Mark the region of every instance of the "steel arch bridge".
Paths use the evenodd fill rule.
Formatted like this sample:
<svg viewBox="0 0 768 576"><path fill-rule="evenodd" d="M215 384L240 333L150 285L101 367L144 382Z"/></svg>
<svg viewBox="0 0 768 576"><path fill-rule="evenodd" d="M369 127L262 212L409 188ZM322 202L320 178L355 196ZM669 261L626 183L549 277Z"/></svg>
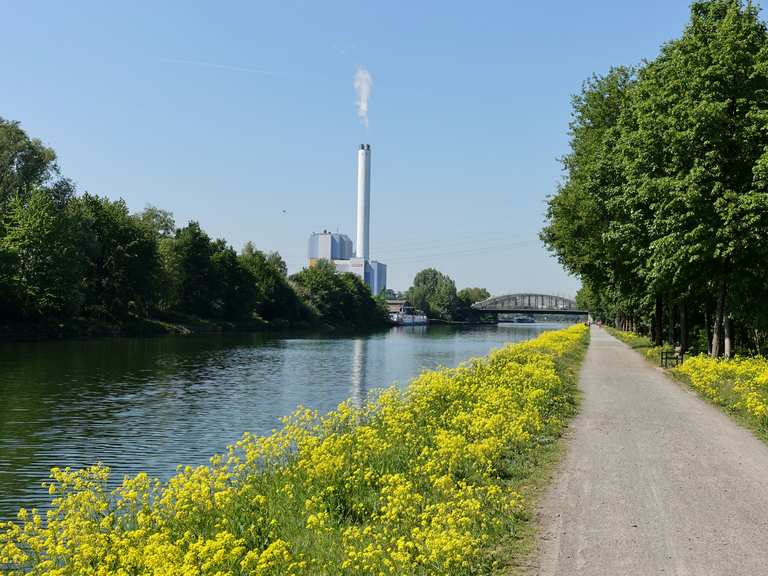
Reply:
<svg viewBox="0 0 768 576"><path fill-rule="evenodd" d="M495 296L473 304L471 309L484 313L507 314L530 314L534 313L543 314L578 315L586 315L588 311L579 309L573 299L552 295L528 293L518 293Z"/></svg>

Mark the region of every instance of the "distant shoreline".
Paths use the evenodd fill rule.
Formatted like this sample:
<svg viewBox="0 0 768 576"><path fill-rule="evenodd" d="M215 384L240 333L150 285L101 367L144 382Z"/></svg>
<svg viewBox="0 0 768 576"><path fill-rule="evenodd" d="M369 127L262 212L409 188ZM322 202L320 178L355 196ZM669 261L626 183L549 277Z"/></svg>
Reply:
<svg viewBox="0 0 768 576"><path fill-rule="evenodd" d="M306 323L268 322L258 319L238 322L204 319L191 317L171 320L162 318L134 319L122 322L109 322L84 318L34 323L12 323L0 324L0 342L31 341L71 340L112 337L118 338L147 337L174 335L180 336L233 333L279 333L289 331L307 331L334 334L371 332L389 328L389 324L360 328L322 324L315 325Z"/></svg>

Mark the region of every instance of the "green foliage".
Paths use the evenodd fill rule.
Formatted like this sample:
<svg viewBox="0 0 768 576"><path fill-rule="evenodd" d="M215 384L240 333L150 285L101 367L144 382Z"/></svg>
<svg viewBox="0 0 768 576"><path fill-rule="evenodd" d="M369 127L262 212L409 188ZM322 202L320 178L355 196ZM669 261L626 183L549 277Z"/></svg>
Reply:
<svg viewBox="0 0 768 576"><path fill-rule="evenodd" d="M46 188L57 206L61 207L71 195L73 188L69 181L59 178L59 170L56 162L56 153L51 149L46 147L37 139L30 139L20 127L18 122L7 121L0 117L0 210L5 208L10 201L18 195L24 202L35 189Z"/></svg>
<svg viewBox="0 0 768 576"><path fill-rule="evenodd" d="M465 288L458 291L457 296L457 302L456 309L454 313L454 319L467 321L472 320L477 320L480 316L470 307L475 303L490 298L491 294L484 288L474 287L472 288Z"/></svg>
<svg viewBox="0 0 768 576"><path fill-rule="evenodd" d="M185 227L177 230L174 237L163 243L162 257L164 266L173 282L168 288L167 302L169 308L204 317L212 317L214 309L214 296L217 292L215 269L213 258L215 251L213 243L197 222L191 222Z"/></svg>
<svg viewBox="0 0 768 576"><path fill-rule="evenodd" d="M432 268L428 268L417 273L414 279L413 284L406 293L406 298L416 309L424 311L429 317L447 320L452 320L459 304L454 281L448 276Z"/></svg>
<svg viewBox="0 0 768 576"><path fill-rule="evenodd" d="M466 288L459 290L457 296L459 300L466 305L471 305L477 302L488 299L492 296L487 289L476 287L471 288Z"/></svg>
<svg viewBox="0 0 768 576"><path fill-rule="evenodd" d="M287 266L285 262L279 253L275 251L271 251L266 256L267 262L277 271L284 277L287 277Z"/></svg>
<svg viewBox="0 0 768 576"><path fill-rule="evenodd" d="M358 276L350 273L337 273L334 264L329 261L320 259L314 266L304 269L290 278L296 287L298 292L314 310L321 321L327 324L360 327L383 325L386 323L386 312L378 300L374 299L369 289Z"/></svg>
<svg viewBox="0 0 768 576"><path fill-rule="evenodd" d="M78 311L82 298L78 282L84 264L76 238L76 221L70 211L58 208L48 191L36 187L23 196L15 195L9 201L3 215L2 236L0 240L0 252L3 268L0 278L5 285L3 291L7 299L0 306L11 319L39 319L47 316L58 318Z"/></svg>
<svg viewBox="0 0 768 576"><path fill-rule="evenodd" d="M79 226L79 243L82 249L84 270L81 287L84 299L83 310L87 316L108 319L124 319L131 315L145 316L153 305L156 291L160 262L157 244L150 231L129 214L126 204L121 200L115 201L86 194L70 202L70 207L77 215Z"/></svg>
<svg viewBox="0 0 768 576"><path fill-rule="evenodd" d="M548 204L548 223L540 236L568 270L581 278L585 291L580 298L597 317L632 318L632 324L653 325L658 338L667 325L676 327L675 315L685 312L692 330L706 319L712 320L716 355L723 330L734 319L748 346L750 326L768 329L765 288L768 273L762 264L768 256L768 151L768 34L755 6L734 0L706 0L692 3L690 21L681 37L664 45L658 57L635 70L616 68L585 83L582 93L574 98L570 151L563 160L566 178ZM680 319L681 338L687 328Z"/></svg>
<svg viewBox="0 0 768 576"><path fill-rule="evenodd" d="M283 273L284 265L280 257L280 261L283 265L278 270L275 266L276 258L270 258L260 251L256 250L252 243L248 242L244 247L240 256L240 262L250 273L259 289L258 300L256 311L264 319L273 322L282 320L289 322L311 321L311 314L305 303L298 296Z"/></svg>
<svg viewBox="0 0 768 576"><path fill-rule="evenodd" d="M474 287L465 288L457 292L454 281L448 276L432 268L428 268L417 273L414 279L413 284L404 294L398 295L405 298L415 309L425 312L429 318L453 321L476 321L480 319L479 315L471 309L472 304L490 297L490 293L484 288Z"/></svg>
<svg viewBox="0 0 768 576"><path fill-rule="evenodd" d="M140 213L134 217L153 234L156 238L164 238L173 237L176 229L174 217L171 212L149 205Z"/></svg>
<svg viewBox="0 0 768 576"><path fill-rule="evenodd" d="M390 288L386 288L381 295L385 300L397 300L405 298L405 294Z"/></svg>
<svg viewBox="0 0 768 576"><path fill-rule="evenodd" d="M211 316L230 320L247 319L252 316L261 296L261 292L255 278L248 269L242 265L235 250L231 247L227 246L223 240L219 240L214 243L214 252L211 258L213 269L214 283L213 281L214 291Z"/></svg>

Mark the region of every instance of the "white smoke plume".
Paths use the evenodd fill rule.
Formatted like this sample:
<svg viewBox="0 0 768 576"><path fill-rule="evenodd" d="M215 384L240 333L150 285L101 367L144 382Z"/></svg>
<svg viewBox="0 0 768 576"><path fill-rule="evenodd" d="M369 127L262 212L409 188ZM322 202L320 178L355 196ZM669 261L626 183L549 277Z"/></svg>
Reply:
<svg viewBox="0 0 768 576"><path fill-rule="evenodd" d="M368 101L370 97L373 83L373 78L366 68L359 66L355 74L353 83L357 96L356 107L357 105L357 116L366 128L368 127Z"/></svg>

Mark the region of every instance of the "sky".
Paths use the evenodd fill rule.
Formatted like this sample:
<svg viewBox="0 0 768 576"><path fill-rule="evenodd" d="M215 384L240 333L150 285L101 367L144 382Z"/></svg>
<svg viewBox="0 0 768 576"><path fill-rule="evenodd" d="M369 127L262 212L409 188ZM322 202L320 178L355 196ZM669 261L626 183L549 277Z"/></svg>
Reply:
<svg viewBox="0 0 768 576"><path fill-rule="evenodd" d="M0 0L4 24L0 40L0 117L19 121L26 132L56 150L63 175L73 179L80 190L125 201L133 212L152 204L172 212L179 226L196 219L212 237L223 238L239 250L248 239L263 251L279 250L292 273L307 264L307 239L312 231L333 230L355 237L356 148L365 141L372 147L371 257L388 264L388 286L404 291L419 270L432 266L454 278L458 288L481 285L494 294L529 291L573 296L580 283L564 271L537 238L545 219L546 200L564 176L558 159L567 153L571 100L586 78L616 65L634 65L657 55L660 45L680 35L689 17L687 0L546 2L369 1L83 2ZM373 76L367 128L358 120L353 77L361 65Z"/></svg>

